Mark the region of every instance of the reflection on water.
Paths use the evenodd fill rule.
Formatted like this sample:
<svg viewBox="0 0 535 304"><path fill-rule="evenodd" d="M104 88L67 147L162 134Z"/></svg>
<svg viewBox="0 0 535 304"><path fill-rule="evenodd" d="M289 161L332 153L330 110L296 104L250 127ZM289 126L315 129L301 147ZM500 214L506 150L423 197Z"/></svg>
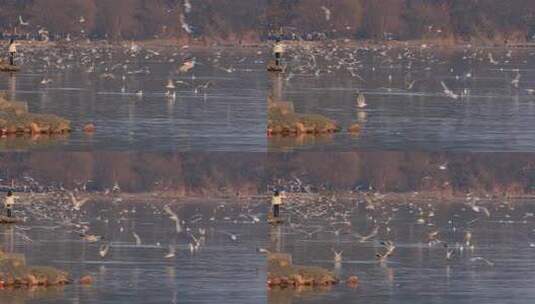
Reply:
<svg viewBox="0 0 535 304"><path fill-rule="evenodd" d="M0 138L0 150L5 151L25 151L29 149L45 149L55 147L60 147L68 143L69 134L32 134L34 135L27 134L22 135L13 135L7 136Z"/></svg>
<svg viewBox="0 0 535 304"><path fill-rule="evenodd" d="M275 185L290 190L299 189L353 191L371 190L383 192L431 192L446 198L471 192L499 196L531 195L535 189L535 166L532 153L473 153L370 151L335 152L257 153L207 152L157 153L132 152L56 152L4 153L0 155L0 185L11 184L28 186L36 192L52 186L91 191L104 191L111 189L116 183L124 192L169 192L176 196L232 196L264 194L268 185Z"/></svg>
<svg viewBox="0 0 535 304"><path fill-rule="evenodd" d="M185 232L177 234L174 223L162 209L163 204L134 204L126 202L105 203L91 202L84 206L81 212L65 209L63 201L44 206L37 204L18 206L17 214L30 217L27 223L16 227L2 226L0 232L3 236L3 249L25 254L29 263L52 265L69 271L75 278L90 272L97 280L94 285L87 287L69 285L60 292L53 290L31 293L0 290L0 299L16 299L14 303L123 303L127 300L132 303L254 303L274 303L304 303L349 302L357 297L368 303L427 303L430 297L441 303L470 303L483 300L487 303L502 303L514 297L516 303L531 303L535 297L529 286L534 274L532 235L535 206L529 202L507 202L493 201L477 202L478 206L488 208L490 215L475 211L465 202L443 204L439 202L420 203L404 202L383 204L379 198L371 205L359 195L349 201L330 196L315 197L308 194L289 194L282 213L286 220L285 224L274 227L265 222L269 206L268 200L251 200L247 202L201 202L169 205L182 219ZM334 270L342 278L358 274L361 284L356 288L349 288L343 284L327 289L308 288L266 290L266 257L256 252L259 247L292 254L295 264L314 265ZM87 233L103 236L103 241L93 243L81 240L77 227L66 225L63 221L64 214L77 223L84 223ZM394 254L384 263L377 262L375 255L382 251L381 240L392 240L396 246ZM455 253L450 260L446 260L446 248L440 243L430 243L428 235L437 230L437 240L447 243ZM340 265L333 262L333 250L344 252ZM98 254L102 243L110 244L110 250L103 258ZM197 251L190 251L188 244L197 238L202 244ZM378 234L363 242L358 234L366 235L377 228ZM177 252L175 257L165 258L169 246L174 246Z"/></svg>
<svg viewBox="0 0 535 304"><path fill-rule="evenodd" d="M535 294L529 290L527 281L534 276L533 251L531 237L533 226L533 204L528 202L509 205L494 202L489 205L491 217L476 213L462 203L448 204L416 205L411 203L377 204L375 211L365 204L355 206L354 203L339 209L341 203L331 202L331 208L321 216L313 216L307 220L296 216L297 229L285 228L285 251L292 253L297 263L317 265L338 271L342 277L355 274L359 276L361 284L355 289L337 286L327 293L310 296L299 292L273 290L268 294L272 303L277 303L282 298L294 297L289 303L333 303L352 302L356 298L367 303L429 303L430 299L438 303L471 303L476 302L501 303L513 298L515 303L528 303L535 298ZM394 254L385 264L378 263L374 256L381 250L378 240L392 240L396 246ZM441 243L433 244L428 241L429 232L438 231L438 240L449 243L449 248L455 248L455 253L450 260L446 259L446 249ZM374 228L379 226L379 233L375 240L359 242L354 233L366 234ZM332 247L343 251L343 260L338 269L333 261ZM350 224L344 225L336 222L336 212L346 212ZM300 207L298 211L310 214L318 211L319 207ZM301 231L318 231L309 236ZM467 232L473 237L467 242ZM425 217L424 224L417 220ZM341 230L338 235L333 233L337 230Z"/></svg>
<svg viewBox="0 0 535 304"><path fill-rule="evenodd" d="M535 179L533 153L477 153L372 151L264 153L201 152L152 153L138 152L49 152L5 153L0 155L0 191L12 187L22 192L14 214L28 219L25 224L14 226L0 225L0 246L3 251L24 254L30 265L49 265L69 271L75 279L89 272L96 282L87 288L74 284L60 289L0 290L0 303L183 303L322 303L352 302L357 298L368 303L427 303L431 300L442 303L502 303L514 299L516 303L532 303L535 297L528 284L535 275L533 260L535 207L530 197ZM318 266L331 269L343 279L351 275L359 275L360 283L356 289L340 284L329 289L307 288L277 290L266 288L266 258L257 248L292 254L295 264ZM274 227L266 222L270 204L267 194L273 186L289 192L282 211L285 223ZM376 255L385 251L380 241L393 241L396 247L393 255L383 263L377 262ZM79 199L90 198L79 210L74 209L69 190ZM178 215L181 231L165 209L165 204ZM81 233L103 237L97 242L83 241ZM343 251L342 263L334 263L333 251ZM103 243L109 245L109 251L102 257L99 251ZM450 260L446 259L447 249L455 252ZM434 240L428 236L436 232ZM193 201L188 196L200 197Z"/></svg>
<svg viewBox="0 0 535 304"><path fill-rule="evenodd" d="M43 294L34 299L26 294L26 303L88 303L123 303L127 300L133 303L173 303L192 302L213 303L225 298L231 303L249 303L265 299L265 273L261 270L264 258L256 253L255 248L264 245L268 227L264 225L255 225L250 221L236 216L248 210L245 206L212 204L201 204L172 206L186 223L189 232L177 234L172 223L162 211L162 205L118 203L114 204L90 203L79 213L63 210L59 202L40 210L41 214L34 213L40 206L21 206L17 211L31 217L26 224L16 228L14 251L25 254L28 263L50 265L69 271L75 279L88 272L96 278L95 284L89 287L67 286L60 299ZM93 243L81 240L77 227L65 225L61 218L64 214L76 222L80 222L89 227L87 233L103 236L103 242ZM195 253L190 252L188 245L193 239L192 235L203 240L203 246ZM106 241L111 247L106 257L99 256L99 246ZM165 258L170 245L177 247L176 258ZM234 243L227 237L226 231L238 234L240 239ZM0 291L0 299L14 295L10 290ZM10 236L9 226L1 226L0 233ZM133 233L139 236L141 243L137 245ZM31 242L20 238L21 233L30 238ZM207 230L204 236L199 233L200 228Z"/></svg>

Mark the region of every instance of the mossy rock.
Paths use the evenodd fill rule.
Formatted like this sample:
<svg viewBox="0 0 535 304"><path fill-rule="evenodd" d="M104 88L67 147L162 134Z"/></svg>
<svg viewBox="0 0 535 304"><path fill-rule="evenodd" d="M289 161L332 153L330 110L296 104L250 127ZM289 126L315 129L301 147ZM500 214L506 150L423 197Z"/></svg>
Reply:
<svg viewBox="0 0 535 304"><path fill-rule="evenodd" d="M284 72L286 69L286 65L277 65L275 60L271 60L268 64L267 67L267 71L270 72Z"/></svg>
<svg viewBox="0 0 535 304"><path fill-rule="evenodd" d="M0 63L0 72L16 72L20 71L20 67L15 65L11 65L6 63Z"/></svg>
<svg viewBox="0 0 535 304"><path fill-rule="evenodd" d="M55 115L47 114L39 114L29 113L25 103L8 101L5 97L5 95L0 95L0 135L15 134L63 134L71 132L71 125L70 121Z"/></svg>
<svg viewBox="0 0 535 304"><path fill-rule="evenodd" d="M22 222L23 220L19 218L13 217L9 217L1 215L0 216L0 224L14 224Z"/></svg>
<svg viewBox="0 0 535 304"><path fill-rule="evenodd" d="M0 251L0 287L17 287L42 286L55 286L69 284L70 281L67 273L51 267L37 267L27 266L24 257L20 255L11 254L7 254Z"/></svg>
<svg viewBox="0 0 535 304"><path fill-rule="evenodd" d="M29 268L29 273L34 276L37 280L39 285L64 285L69 283L69 279L67 273L56 269L51 267L41 266L33 267Z"/></svg>
<svg viewBox="0 0 535 304"><path fill-rule="evenodd" d="M332 120L322 115L316 114L298 114L281 106L270 106L268 109L268 135L287 135L310 134L319 134L334 133L340 130L335 121Z"/></svg>
<svg viewBox="0 0 535 304"><path fill-rule="evenodd" d="M268 255L268 267L267 284L272 287L276 286L281 287L316 286L330 286L338 283L338 280L333 273L323 268L314 266L301 266L293 264L291 256L287 254L273 253Z"/></svg>

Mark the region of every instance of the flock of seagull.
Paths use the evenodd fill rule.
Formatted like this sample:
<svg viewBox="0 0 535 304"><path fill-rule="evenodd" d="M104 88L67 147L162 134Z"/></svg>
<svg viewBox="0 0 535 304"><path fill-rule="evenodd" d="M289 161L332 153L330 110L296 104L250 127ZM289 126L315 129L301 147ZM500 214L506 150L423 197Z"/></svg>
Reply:
<svg viewBox="0 0 535 304"><path fill-rule="evenodd" d="M177 96L177 90L184 93L191 92L195 95L204 94L214 85L214 80L205 80L207 77L197 77L197 70L200 66L230 74L239 70L231 66L224 66L222 58L232 57L232 53L222 49L212 52L209 57L201 62L193 55L195 51L187 45L183 46L178 49L163 47L144 47L134 43L126 43L122 45L111 45L104 43L87 44L83 43L61 43L56 46L49 46L45 47L28 45L22 46L17 61L25 66L25 71L33 75L43 75L39 83L43 90L55 88L54 84L61 84L65 73L76 71L82 74L84 87L79 89L86 89L101 84L112 91L98 92L96 94L117 94L137 96L141 98L148 93L162 96L168 101L174 101ZM143 80L152 75L155 64L166 67L167 79L162 81L162 89L152 92L145 92L143 86ZM235 58L238 64L247 64L245 57ZM253 58L253 62L261 62L261 59Z"/></svg>
<svg viewBox="0 0 535 304"><path fill-rule="evenodd" d="M85 183L71 191L62 187L50 186L44 187L32 178L26 177L23 181L27 184L19 190L27 192L18 205L15 216L24 220L22 224L15 226L16 233L24 242L33 243L42 241L28 237L32 230L44 230L63 233L72 237L71 241L98 245L98 255L103 260L108 259L114 247L151 248L158 250L164 250L163 259L175 258L178 248L196 255L205 245L208 235L220 234L228 241L235 243L240 240L240 234L232 231L214 230L214 224L219 223L246 224L257 224L261 222L262 212L258 210L266 203L251 203L235 206L226 202L216 204L205 212L197 212L190 215L180 214L178 210L184 210L184 205L173 202L163 204L151 203L136 205L129 204L123 199L121 189L117 183L98 194L86 191ZM154 223L162 222L164 226L169 224L169 229L162 230L162 238L167 238L171 240L148 244L144 242L142 236L146 231L135 231L136 214L140 208L148 208L148 212L143 213L144 216L154 217ZM111 231L111 226L116 227L117 231ZM177 245L177 241L183 241L182 245ZM97 205L100 200L103 204Z"/></svg>
<svg viewBox="0 0 535 304"><path fill-rule="evenodd" d="M332 244L333 260L336 270L344 261L343 252L359 251L358 247L362 244L375 248L375 257L369 256L370 260L375 258L379 264L389 263L391 258L397 254L396 235L396 226L393 222L401 220L400 216L404 209L414 218L414 222L408 224L422 227L421 239L416 241L424 248L428 248L434 252L443 251L445 265L450 265L457 260L463 260L478 266L484 265L492 267L496 264L485 257L475 254L478 249L473 237L477 230L477 224L488 221L491 216L487 208L476 204L477 198L468 197L464 207L459 209L463 214L454 214L446 226L441 227L434 221L437 207L432 204L400 203L387 203L382 200L380 193L358 195L356 199L343 202L334 196L320 196L313 194L297 194L289 196L285 209L288 214L289 223L287 233L296 235L296 239L303 238L307 240L323 240ZM369 224L368 232L362 233L356 230L357 224L355 220L359 213L364 214ZM513 208L508 205L500 204L497 208ZM332 242L333 236L336 241Z"/></svg>
<svg viewBox="0 0 535 304"><path fill-rule="evenodd" d="M493 218L491 210L480 203L480 199L472 195L467 196L459 215L454 215L445 227L435 222L437 208L434 204L398 203L387 203L381 193L357 192L351 200L342 200L334 194L328 195L314 193L297 179L287 193L283 210L287 221L283 226L286 232L307 240L334 235L332 260L336 264L343 264L344 256L350 249L341 247L340 239L351 240L354 247L364 243L373 244L376 250L374 258L380 263L388 263L399 250L393 225L403 208L414 218L414 225L420 225L428 231L422 235L421 243L430 248L440 248L447 263L467 257L467 261L493 267L496 263L485 257L472 254L478 250L476 241L477 225ZM88 76L88 82L97 81L118 83L121 93L143 96L143 91L129 85L136 76L151 74L150 62L166 63L171 67L168 79L162 80L162 92L167 99L175 100L178 87L189 87L196 94L205 92L214 85L214 81L200 81L194 71L201 65L231 74L237 71L252 72L246 69L241 70L235 67L245 63L260 65L265 62L266 53L262 51L237 59L234 66L225 65L228 56L235 56L231 50L221 49L200 60L191 54L195 52L187 47L176 50L153 49L133 44L119 46L82 47L76 44L45 48L24 46L20 59L35 72L40 72L46 75L40 82L44 88L53 85L58 70L83 69ZM366 47L350 47L333 42L326 45L292 44L285 55L289 71L282 76L287 83L296 76L317 77L334 73L345 73L360 86L356 93L356 106L361 109L367 108L366 91L367 81L360 72L368 68L371 72L381 69L406 71L404 79L395 79L394 72L388 74L386 92L402 91L409 92L415 90L420 82L434 82L441 87L440 94L453 100L461 100L470 95L470 88L452 89L448 81L465 81L475 78L474 71L456 71L451 67L452 79L412 79L412 71L431 71L433 66L449 64L423 44L420 48ZM135 207L125 210L119 195L112 201L116 214L99 214L94 220L86 209L91 196L81 191L51 191L45 204L36 196L18 213L54 224L50 229L66 229L87 243L98 243L98 255L105 260L117 243L107 235L99 235L94 232L96 226L113 221L117 222L120 234L126 232L125 224L136 211ZM207 240L211 224L219 220L234 223L260 224L266 215L266 202L250 202L235 209L237 214L220 216L218 211L229 207L224 204L214 205L212 217L199 214L187 217L178 213L175 204L151 205L154 215L168 220L172 231L186 241L183 247L192 254L201 251ZM499 56L491 50L466 47L460 62L470 67L478 63L488 63L504 75L504 83L512 89L532 95L535 89L526 88L519 69L509 69L514 57L511 50ZM155 244L155 248L164 249L163 259L173 259L182 246L175 245L175 241L169 241L169 245ZM354 218L358 215L364 215L368 224L366 233L358 230ZM136 231L131 230L128 236L133 246L143 246L143 240ZM240 241L240 234L228 231L215 231L231 242ZM33 241L24 232L34 228L21 225L16 229L25 241ZM514 206L506 202L492 206L496 209L514 211ZM120 192L119 186L114 186L107 194L111 197ZM272 248L257 248L260 253L272 252ZM462 238L451 237L451 233L461 234ZM526 213L521 221L534 215ZM511 221L507 216L498 220Z"/></svg>
<svg viewBox="0 0 535 304"><path fill-rule="evenodd" d="M367 107L365 96L367 90L380 90L385 94L393 93L400 94L418 94L420 89L437 88L436 95L459 101L470 98L472 94L471 90L473 84L479 77L483 78L488 77L488 71L498 72L496 78L502 78L503 88L508 90L508 94L525 95L535 95L535 89L527 87L530 83L521 81L522 77L521 70L517 67L526 63L528 59L534 56L535 52L517 51L518 56L510 49L503 50L488 48L478 48L468 45L461 49L458 57L452 61L444 58L444 51L439 50L435 47L426 45L414 46L360 46L346 45L334 42L329 42L325 44L312 44L302 43L292 44L287 50L288 72L285 78L288 82L298 75L317 77L324 75L346 75L345 79L353 82L358 88L356 94L356 106L361 109ZM377 88L372 87L381 77L385 77L384 81L379 81L383 87ZM434 71L438 71L437 75L429 74Z"/></svg>
<svg viewBox="0 0 535 304"><path fill-rule="evenodd" d="M343 253L359 251L362 243L375 249L375 257L370 255L369 259L376 259L380 264L389 263L392 257L398 254L397 238L407 249L407 242L416 242L419 247L426 248L440 256L442 251L445 266L461 262L479 266L494 267L497 263L482 255L476 235L484 234L488 224L513 225L517 224L526 225L532 222L534 214L530 208L522 209L507 199L501 201L478 196L469 192L464 198L455 203L455 208L451 207L446 208L447 215L442 214L444 205L438 204L430 199L420 200L415 197L413 202L401 197L394 199L378 192L364 192L358 191L348 196L329 191L314 192L299 179L295 180L276 185L278 188L287 190L284 209L288 223L285 227L286 234L294 235L294 240L322 241L332 245L333 261L337 267L344 263ZM400 231L403 225L419 227L420 237L408 241ZM529 241L525 247L534 248L535 243Z"/></svg>
<svg viewBox="0 0 535 304"><path fill-rule="evenodd" d="M499 72L503 73L504 82L511 88L530 95L535 94L535 89L524 87L521 71L513 66L518 63L511 49L502 54L497 50L467 47L463 49L461 58L462 68L450 67L448 75L417 79L413 79L414 75L424 71L431 71L439 66L446 66L450 63L441 56L434 48L424 45L419 47L367 46L350 46L335 42L325 44L293 43L288 45L284 58L287 65L287 71L282 77L288 82L297 76L305 77L310 76L317 77L331 74L342 75L346 73L347 79L356 81L357 108L364 108L368 105L365 98L366 90L371 89L370 80L363 77L379 70L387 72L384 91L389 92L415 93L421 82L427 87L433 87L433 82L440 86L441 91L436 93L454 100L461 100L470 96L470 85L466 82L477 78L475 68L478 64L485 63ZM189 88L196 94L204 92L214 85L214 81L201 81L196 75L195 70L201 66L230 74L239 71L254 72L253 68L240 69L235 67L242 65L252 66L264 64L269 53L261 50L237 57L232 50L221 48L197 58L194 51L186 45L179 49L167 48L152 48L134 44L89 46L73 42L52 47L39 47L23 46L19 60L34 72L39 72L45 75L39 83L44 87L52 86L56 78L61 78L61 71L79 68L88 75L87 82L99 80L118 85L122 94L132 94L143 97L143 89L132 84L137 77L151 74L151 63L161 63L169 66L169 78L162 83L162 95L171 100L175 100L177 87ZM398 79L400 72L404 74L403 79ZM228 67L229 61L234 63Z"/></svg>
<svg viewBox="0 0 535 304"><path fill-rule="evenodd" d="M509 202L486 204L482 203L484 199L468 193L463 203L450 215L447 223L440 223L440 205L429 202L408 202L401 199L395 201L378 192L366 192L340 193L316 190L296 178L290 181L280 182L269 187L284 190L283 218L285 222L280 226L284 232L279 238L291 235L294 241L322 240L330 244L333 255L332 260L339 268L344 262L344 254L364 245L375 248L375 256L368 257L382 264L389 263L399 250L397 238L402 235L396 231L402 225L420 226L421 236L417 243L436 252L443 251L445 263L463 259L470 263L492 267L496 264L486 257L474 254L478 251L477 238L479 226L494 220L504 224L519 222L526 224L535 215L529 211L514 220L515 205ZM197 255L210 237L220 233L229 242L238 244L242 236L235 231L243 231L240 225L267 225L267 215L269 208L269 198L251 198L235 203L218 203L208 206L205 211L196 210L193 214L181 205L173 203L136 205L128 204L122 199L120 187L116 184L103 194L112 202L102 205L94 205L96 200L92 194L81 189L70 191L63 189L50 190L42 194L32 193L26 198L27 202L16 211L17 216L28 220L28 224L16 225L17 234L26 242L40 242L30 238L27 233L32 229L63 230L82 242L98 244L98 254L101 259L107 259L113 247L129 245L133 248L147 246L162 251L163 259L174 259L179 249ZM155 220L169 226L163 231L172 231L172 235L161 233L172 239L166 243L145 244L133 225L139 208L148 208ZM266 253L282 250L272 247L256 248L257 252ZM218 223L234 224L236 229L223 230L218 227ZM102 227L110 227L113 221L118 232L102 230ZM535 243L530 243L528 247L535 247ZM177 240L183 243L177 246Z"/></svg>

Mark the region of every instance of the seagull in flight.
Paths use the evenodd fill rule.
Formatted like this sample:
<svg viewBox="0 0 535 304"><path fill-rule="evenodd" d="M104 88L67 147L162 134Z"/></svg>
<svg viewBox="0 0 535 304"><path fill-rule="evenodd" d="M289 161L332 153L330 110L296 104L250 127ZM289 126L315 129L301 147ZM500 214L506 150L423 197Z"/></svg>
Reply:
<svg viewBox="0 0 535 304"><path fill-rule="evenodd" d="M195 67L196 63L195 59L191 59L193 60L188 60L183 63L182 66L179 67L179 71L182 73L186 73Z"/></svg>
<svg viewBox="0 0 535 304"><path fill-rule="evenodd" d="M142 242L138 234L134 232L132 233L134 237L136 242L136 246L140 246L142 243Z"/></svg>
<svg viewBox="0 0 535 304"><path fill-rule="evenodd" d="M164 207L164 211L168 214L170 219L174 221L176 226L176 231L177 233L181 233L182 232L182 228L180 224L180 220L175 212L172 211L168 205L167 205L165 206Z"/></svg>
<svg viewBox="0 0 535 304"><path fill-rule="evenodd" d="M493 267L495 264L487 259L486 259L482 257L471 257L469 261L474 263L475 262L483 262L488 265L488 266Z"/></svg>
<svg viewBox="0 0 535 304"><path fill-rule="evenodd" d="M107 254L108 253L110 246L109 248L109 244L102 244L99 249L99 254L103 259Z"/></svg>
<svg viewBox="0 0 535 304"><path fill-rule="evenodd" d="M446 260L450 260L455 256L456 252L455 248L449 248L447 243L444 243L444 247L446 250Z"/></svg>
<svg viewBox="0 0 535 304"><path fill-rule="evenodd" d="M323 11L325 15L325 19L326 21L330 21L331 17L331 10L328 8L324 6L321 6L321 8Z"/></svg>
<svg viewBox="0 0 535 304"><path fill-rule="evenodd" d="M238 235L236 234L231 233L224 231L219 232L222 233L228 236L229 236L229 238L233 241L237 241L238 239Z"/></svg>
<svg viewBox="0 0 535 304"><path fill-rule="evenodd" d="M184 9L186 13L187 14L191 13L192 8L192 4L191 4L190 0L185 0L184 3Z"/></svg>
<svg viewBox="0 0 535 304"><path fill-rule="evenodd" d="M441 81L441 86L442 84L444 94L449 97L456 100L459 98L459 95L454 93L454 92L449 89L443 81Z"/></svg>
<svg viewBox="0 0 535 304"><path fill-rule="evenodd" d="M479 213L483 213L488 217L490 217L490 211L485 207L476 205L475 201L472 201L468 203L468 204L474 212Z"/></svg>
<svg viewBox="0 0 535 304"><path fill-rule="evenodd" d="M383 245L386 250L383 254L378 253L376 256L379 260L381 262L385 262L388 257L392 256L395 249L396 248L393 242L391 241L385 241L380 243L382 245Z"/></svg>
<svg viewBox="0 0 535 304"><path fill-rule="evenodd" d="M379 229L378 227L375 227L370 234L369 234L365 236L358 234L360 233L355 233L355 234L361 243L365 242L377 236Z"/></svg>
<svg viewBox="0 0 535 304"><path fill-rule="evenodd" d="M363 93L358 93L357 102L357 107L360 108L365 108L367 106L366 99Z"/></svg>
<svg viewBox="0 0 535 304"><path fill-rule="evenodd" d="M517 73L515 77L511 82L511 83L515 88L519 88L519 84L521 76L521 75L517 70Z"/></svg>
<svg viewBox="0 0 535 304"><path fill-rule="evenodd" d="M69 194L71 201L73 205L73 208L78 211L89 199L87 198L78 200L73 193L74 192L69 192Z"/></svg>
<svg viewBox="0 0 535 304"><path fill-rule="evenodd" d="M27 22L23 21L22 17L23 16L19 15L19 22L21 26L26 26L30 25L29 22Z"/></svg>
<svg viewBox="0 0 535 304"><path fill-rule="evenodd" d="M333 249L334 257L334 262L337 263L341 263L342 261L342 257L343 251L338 252Z"/></svg>
<svg viewBox="0 0 535 304"><path fill-rule="evenodd" d="M169 245L169 250L167 254L165 256L166 260L167 259L175 257L176 253L176 247L173 245Z"/></svg>

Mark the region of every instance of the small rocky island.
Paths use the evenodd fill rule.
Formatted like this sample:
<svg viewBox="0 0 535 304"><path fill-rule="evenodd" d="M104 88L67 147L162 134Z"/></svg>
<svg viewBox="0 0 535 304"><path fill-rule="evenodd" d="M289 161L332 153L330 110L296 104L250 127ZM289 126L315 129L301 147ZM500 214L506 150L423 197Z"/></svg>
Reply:
<svg viewBox="0 0 535 304"><path fill-rule="evenodd" d="M0 58L0 72L16 72L20 71L20 67L16 65L12 65Z"/></svg>
<svg viewBox="0 0 535 304"><path fill-rule="evenodd" d="M20 71L20 67L13 65L2 63L0 61L0 72L16 72Z"/></svg>
<svg viewBox="0 0 535 304"><path fill-rule="evenodd" d="M51 135L56 134L65 134L71 132L71 125L70 121L55 115L47 114L40 114L30 113L26 104L22 102L13 101L9 101L4 93L0 93L0 136L15 135L21 135L30 134L34 135L41 134L47 134Z"/></svg>
<svg viewBox="0 0 535 304"><path fill-rule="evenodd" d="M268 136L279 135L288 136L304 134L322 134L335 133L340 131L340 128L335 121L321 115L315 114L297 114L289 102L276 101L268 100L268 117L267 132Z"/></svg>
<svg viewBox="0 0 535 304"><path fill-rule="evenodd" d="M332 272L319 267L309 266L300 266L292 264L292 258L289 254L271 253L268 256L268 268L267 283L269 287L281 287L316 286L329 286L337 284L339 281Z"/></svg>
<svg viewBox="0 0 535 304"><path fill-rule="evenodd" d="M37 286L50 286L65 285L70 283L70 281L67 273L51 267L33 266L27 266L24 257L20 255L10 254L5 253L0 250L0 288L12 287L17 288Z"/></svg>

